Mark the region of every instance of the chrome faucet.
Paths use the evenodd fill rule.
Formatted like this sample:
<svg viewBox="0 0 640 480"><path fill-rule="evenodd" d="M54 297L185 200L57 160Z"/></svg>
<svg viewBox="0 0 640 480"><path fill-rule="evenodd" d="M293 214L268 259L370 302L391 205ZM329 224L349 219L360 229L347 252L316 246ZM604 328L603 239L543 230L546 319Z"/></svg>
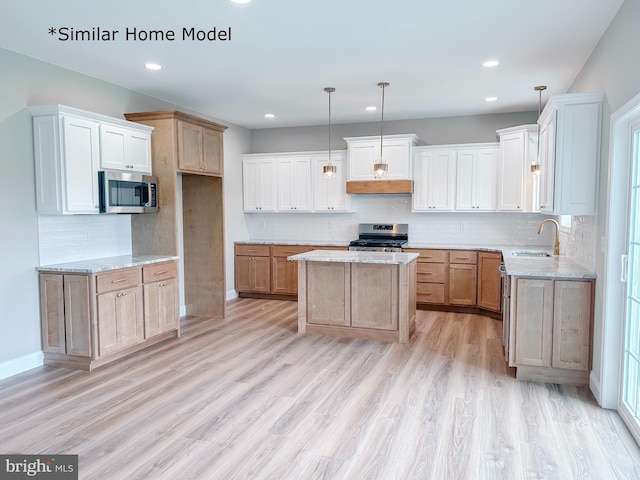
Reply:
<svg viewBox="0 0 640 480"><path fill-rule="evenodd" d="M544 219L540 224L537 233L540 234L543 230L544 224L547 222L552 222L555 226L556 227L555 234L555 238L554 255L560 255L560 251L559 230L559 225L557 221L553 219Z"/></svg>

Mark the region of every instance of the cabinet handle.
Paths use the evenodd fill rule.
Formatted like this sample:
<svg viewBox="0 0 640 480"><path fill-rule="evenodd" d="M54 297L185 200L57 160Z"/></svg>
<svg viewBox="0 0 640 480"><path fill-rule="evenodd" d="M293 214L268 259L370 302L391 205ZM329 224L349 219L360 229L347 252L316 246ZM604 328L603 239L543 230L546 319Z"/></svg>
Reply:
<svg viewBox="0 0 640 480"><path fill-rule="evenodd" d="M454 257L454 259L463 260L468 260L469 258L470 257L466 257L458 256L459 257Z"/></svg>
<svg viewBox="0 0 640 480"><path fill-rule="evenodd" d="M117 294L117 297L121 297L126 296L126 292L121 292Z"/></svg>
<svg viewBox="0 0 640 480"><path fill-rule="evenodd" d="M154 275L162 275L168 273L168 271L163 271L159 272L155 272Z"/></svg>
<svg viewBox="0 0 640 480"><path fill-rule="evenodd" d="M125 277L124 279L120 279L114 280L111 281L112 285L114 283L119 283L123 282L127 280Z"/></svg>

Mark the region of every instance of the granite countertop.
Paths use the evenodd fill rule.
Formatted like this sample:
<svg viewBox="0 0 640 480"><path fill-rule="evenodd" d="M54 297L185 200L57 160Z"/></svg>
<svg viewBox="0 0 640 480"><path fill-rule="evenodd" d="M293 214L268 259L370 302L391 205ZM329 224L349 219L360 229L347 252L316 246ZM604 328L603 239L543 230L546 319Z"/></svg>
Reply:
<svg viewBox="0 0 640 480"><path fill-rule="evenodd" d="M443 244L410 242L403 248L424 249L495 251L502 253L507 275L535 277L581 279L591 279L596 278L595 270L586 268L565 255L556 256L552 255L554 248L537 245L505 245ZM255 240L237 241L236 244L258 244L291 245L348 246L349 241L319 241L297 240L290 241L261 239ZM547 257L513 256L513 251L539 251L546 252L553 256ZM379 252L350 252L360 254L381 253ZM346 260L314 260L318 261L348 261ZM402 252L406 254L410 252Z"/></svg>
<svg viewBox="0 0 640 480"><path fill-rule="evenodd" d="M251 239L253 240L236 241L233 243L237 244L276 245L294 245L325 246L348 247L350 242L346 241L331 240L325 241L301 240L275 240L257 239L259 240Z"/></svg>
<svg viewBox="0 0 640 480"><path fill-rule="evenodd" d="M128 255L123 256L109 257L57 264L49 265L44 265L36 267L36 271L45 272L76 273L96 273L119 269L139 266L173 260L177 260L179 256L155 255L138 255L136 256Z"/></svg>
<svg viewBox="0 0 640 480"><path fill-rule="evenodd" d="M309 252L287 257L290 261L336 262L345 263L365 263L388 264L407 264L418 258L419 254L414 253L390 252L373 252L351 251L321 250L316 250Z"/></svg>

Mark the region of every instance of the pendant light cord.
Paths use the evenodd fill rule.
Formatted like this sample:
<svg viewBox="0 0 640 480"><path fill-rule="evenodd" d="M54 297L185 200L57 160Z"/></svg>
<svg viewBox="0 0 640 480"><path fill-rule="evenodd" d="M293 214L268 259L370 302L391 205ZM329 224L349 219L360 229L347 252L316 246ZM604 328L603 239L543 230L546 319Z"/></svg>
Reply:
<svg viewBox="0 0 640 480"><path fill-rule="evenodd" d="M383 134L384 112L384 105L385 91L385 87L389 84L385 83L380 83L379 85L382 89L382 96L381 117L380 140L381 141L380 146L380 162L382 162L383 156Z"/></svg>
<svg viewBox="0 0 640 480"><path fill-rule="evenodd" d="M326 89L328 90L329 102L328 101L329 111L328 133L329 141L329 154L328 165L332 165L331 152L331 94L332 90L330 89Z"/></svg>

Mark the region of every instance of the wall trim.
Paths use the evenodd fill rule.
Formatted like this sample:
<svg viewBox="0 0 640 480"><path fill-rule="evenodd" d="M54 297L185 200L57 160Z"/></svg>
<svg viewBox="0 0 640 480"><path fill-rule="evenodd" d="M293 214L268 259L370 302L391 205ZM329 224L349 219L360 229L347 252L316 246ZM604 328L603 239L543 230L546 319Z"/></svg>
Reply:
<svg viewBox="0 0 640 480"><path fill-rule="evenodd" d="M235 289L231 289L226 291L226 301L228 301L238 297L238 294L236 290Z"/></svg>
<svg viewBox="0 0 640 480"><path fill-rule="evenodd" d="M43 365L43 358L44 356L42 351L38 351L25 355L0 363L0 380L26 371Z"/></svg>

